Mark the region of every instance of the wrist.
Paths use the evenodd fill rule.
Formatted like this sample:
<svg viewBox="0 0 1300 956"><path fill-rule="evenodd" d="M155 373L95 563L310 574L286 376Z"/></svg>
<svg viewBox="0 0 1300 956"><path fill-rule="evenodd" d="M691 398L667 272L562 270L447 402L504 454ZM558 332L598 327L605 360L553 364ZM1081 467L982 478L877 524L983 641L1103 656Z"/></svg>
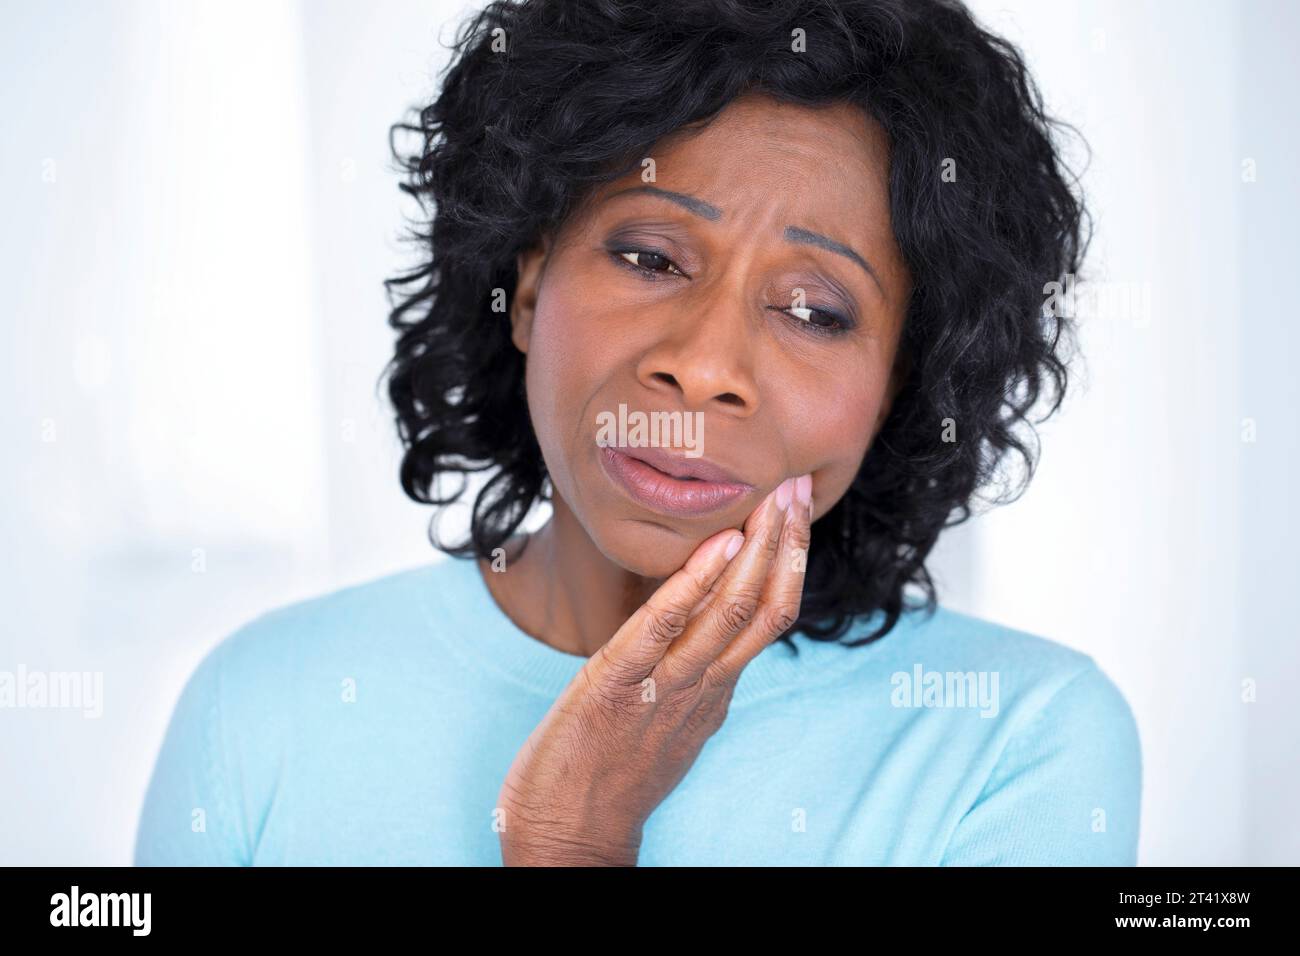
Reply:
<svg viewBox="0 0 1300 956"><path fill-rule="evenodd" d="M549 816L543 817L531 813L507 810L506 825L500 834L503 865L509 866L636 866L641 839L641 826L616 823L607 819L602 821L600 826L585 826Z"/></svg>
<svg viewBox="0 0 1300 956"><path fill-rule="evenodd" d="M524 842L507 839L503 836L501 843L503 866L564 867L632 867L637 865L637 853L635 849L602 847L590 844L562 843L553 840Z"/></svg>

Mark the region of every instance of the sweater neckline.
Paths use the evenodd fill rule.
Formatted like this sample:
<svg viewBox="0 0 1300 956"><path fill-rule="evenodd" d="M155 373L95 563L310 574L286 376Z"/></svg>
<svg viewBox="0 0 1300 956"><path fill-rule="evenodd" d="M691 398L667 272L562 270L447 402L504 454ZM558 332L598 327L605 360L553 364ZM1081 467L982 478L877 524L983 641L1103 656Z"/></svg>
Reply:
<svg viewBox="0 0 1300 956"><path fill-rule="evenodd" d="M469 668L496 673L530 692L555 700L578 674L589 658L554 648L521 630L497 603L474 558L446 557L425 567L419 590L425 616L432 632ZM818 684L835 678L838 674L875 653L882 641L851 649L835 643L813 640L798 632L792 636L800 652L796 655L786 644L774 640L743 669L732 696L732 707L796 685Z"/></svg>

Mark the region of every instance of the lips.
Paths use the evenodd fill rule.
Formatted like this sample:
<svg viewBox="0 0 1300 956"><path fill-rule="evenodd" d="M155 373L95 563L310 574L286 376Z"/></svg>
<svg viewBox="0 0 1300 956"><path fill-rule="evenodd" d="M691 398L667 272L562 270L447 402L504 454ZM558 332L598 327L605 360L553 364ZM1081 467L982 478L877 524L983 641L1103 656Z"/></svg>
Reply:
<svg viewBox="0 0 1300 956"><path fill-rule="evenodd" d="M638 503L651 510L674 516L699 516L725 508L754 490L753 486L739 480L718 465L699 459L689 459L655 448L639 448L626 452L607 446L598 447L602 466L613 482Z"/></svg>
<svg viewBox="0 0 1300 956"><path fill-rule="evenodd" d="M638 460L647 464L671 477L678 478L691 478L713 483L741 485L745 484L739 478L717 465L702 458L688 458L654 447L638 447L622 452L627 456Z"/></svg>

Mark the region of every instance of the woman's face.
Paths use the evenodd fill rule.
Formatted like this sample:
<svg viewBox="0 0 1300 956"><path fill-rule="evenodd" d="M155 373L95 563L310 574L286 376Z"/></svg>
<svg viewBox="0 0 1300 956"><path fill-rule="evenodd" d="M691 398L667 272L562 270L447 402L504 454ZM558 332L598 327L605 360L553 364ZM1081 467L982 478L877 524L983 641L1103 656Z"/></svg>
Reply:
<svg viewBox="0 0 1300 956"><path fill-rule="evenodd" d="M659 579L676 571L700 542L725 527L740 527L766 494L786 478L812 473L815 517L830 509L851 483L900 383L893 370L911 280L892 236L888 199L888 147L884 131L856 107L841 105L814 110L755 96L737 100L700 132L673 135L654 149L640 170L598 189L558 233L519 257L519 282L511 313L515 345L526 354L526 384L530 413L557 497L556 509L569 509L605 556L633 572ZM669 412L703 427L676 437L697 445L662 449L685 462L711 462L750 487L708 513L683 513L641 501L610 473L598 438L623 406L631 413Z"/></svg>

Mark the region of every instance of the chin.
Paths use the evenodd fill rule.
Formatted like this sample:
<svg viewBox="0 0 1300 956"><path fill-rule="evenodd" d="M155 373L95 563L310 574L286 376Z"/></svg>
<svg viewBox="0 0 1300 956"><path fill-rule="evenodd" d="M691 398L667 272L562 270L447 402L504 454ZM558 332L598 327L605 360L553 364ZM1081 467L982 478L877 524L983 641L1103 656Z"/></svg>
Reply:
<svg viewBox="0 0 1300 956"><path fill-rule="evenodd" d="M720 524L715 528L693 533L672 529L667 523L670 519L648 516L643 519L622 517L606 524L605 533L592 538L599 550L611 561L631 572L645 577L658 579L667 578L680 569L703 541L728 525Z"/></svg>

